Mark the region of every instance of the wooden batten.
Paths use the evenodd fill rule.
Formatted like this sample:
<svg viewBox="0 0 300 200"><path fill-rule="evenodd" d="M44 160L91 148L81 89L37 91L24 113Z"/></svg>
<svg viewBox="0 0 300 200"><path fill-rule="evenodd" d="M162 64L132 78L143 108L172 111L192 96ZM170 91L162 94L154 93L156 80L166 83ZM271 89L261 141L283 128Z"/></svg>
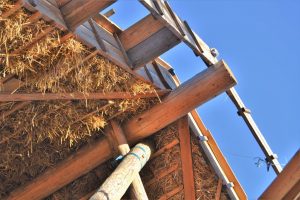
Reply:
<svg viewBox="0 0 300 200"><path fill-rule="evenodd" d="M72 0L66 4L60 9L64 17L66 23L69 29L73 30L81 24L83 23L93 16L109 6L115 2L116 0L105 1L93 0Z"/></svg>
<svg viewBox="0 0 300 200"><path fill-rule="evenodd" d="M154 133L185 115L196 107L202 104L236 84L236 80L224 62L222 60L214 66L209 68L198 74L188 81L184 83L178 88L173 91L157 105L128 121L122 126L129 144L132 144ZM40 199L46 197L57 190L106 161L114 155L114 152L109 141L105 136L93 144L88 145L60 163L55 167L49 170L26 185L19 188L11 193L8 199ZM174 112L169 112L171 110Z"/></svg>
<svg viewBox="0 0 300 200"><path fill-rule="evenodd" d="M120 33L120 40L124 48L127 52L128 56L132 62L134 67L138 67L142 66L147 63L159 56L163 53L176 45L180 42L178 38L170 31L166 28L164 24L157 20L150 14L145 17L127 29Z"/></svg>
<svg viewBox="0 0 300 200"><path fill-rule="evenodd" d="M131 99L150 98L154 98L158 96L162 96L165 95L171 91L169 90L163 90L155 92L138 94L135 95L129 92L117 92L105 93L101 92L95 93L81 93L79 92L69 93L24 93L4 94L0 93L0 102L17 101L38 101L61 100L90 100L95 99L93 100L118 99ZM13 82L9 82L5 88L7 88L3 91L11 90L12 86L14 89L15 87L20 85L22 83L16 79L12 79L17 81Z"/></svg>
<svg viewBox="0 0 300 200"><path fill-rule="evenodd" d="M175 35L168 29L167 28L163 28L140 43L127 51L127 53L132 62L134 67L136 68L137 67L142 66L151 61L175 46L180 43L180 39Z"/></svg>
<svg viewBox="0 0 300 200"><path fill-rule="evenodd" d="M180 144L180 151L182 167L183 180L184 188L184 195L185 199L194 200L196 199L195 194L195 188L193 170L192 156L191 143L191 137L189 129L188 118L188 116L183 116L178 122L178 128Z"/></svg>

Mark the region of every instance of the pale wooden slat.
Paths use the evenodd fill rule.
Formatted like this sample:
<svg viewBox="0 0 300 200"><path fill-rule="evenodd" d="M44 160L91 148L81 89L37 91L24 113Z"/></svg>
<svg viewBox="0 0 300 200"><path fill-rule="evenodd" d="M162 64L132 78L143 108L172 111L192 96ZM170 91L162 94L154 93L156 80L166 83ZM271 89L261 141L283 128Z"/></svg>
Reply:
<svg viewBox="0 0 300 200"><path fill-rule="evenodd" d="M180 43L180 41L169 29L165 28L162 29L145 40L138 45L132 48L127 51L128 55L132 62L134 67L137 67L142 66L147 63L159 56L163 53Z"/></svg>

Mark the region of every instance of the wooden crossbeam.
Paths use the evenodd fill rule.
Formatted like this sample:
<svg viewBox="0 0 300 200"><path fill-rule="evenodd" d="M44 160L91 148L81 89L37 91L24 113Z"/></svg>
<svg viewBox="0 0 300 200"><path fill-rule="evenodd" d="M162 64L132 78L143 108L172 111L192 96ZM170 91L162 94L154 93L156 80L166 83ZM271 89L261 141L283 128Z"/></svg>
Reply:
<svg viewBox="0 0 300 200"><path fill-rule="evenodd" d="M103 1L95 0L73 0L65 4L62 8L61 6L61 11L64 17L66 23L69 29L73 30L81 24L82 24L90 18L101 11L102 10L106 8L115 2L116 0Z"/></svg>
<svg viewBox="0 0 300 200"><path fill-rule="evenodd" d="M0 102L17 101L39 101L60 100L95 100L104 99L102 100L109 99L130 99L151 98L165 95L171 91L169 90L159 90L161 91L144 93L137 94L133 94L129 92L115 92L105 93L101 92L95 93L82 93L78 92L70 93L31 93L29 94L25 93L3 94L0 93Z"/></svg>
<svg viewBox="0 0 300 200"><path fill-rule="evenodd" d="M183 186L179 186L175 188L169 192L160 197L159 200L166 200L172 197L178 193L183 190Z"/></svg>
<svg viewBox="0 0 300 200"><path fill-rule="evenodd" d="M192 156L191 147L191 140L188 121L188 116L185 116L179 120L178 123L178 127L180 146L180 150L182 169L183 178L184 190L184 195L185 199L194 200L195 200L195 188L193 170Z"/></svg>
<svg viewBox="0 0 300 200"><path fill-rule="evenodd" d="M104 52L107 52L107 50L103 41L96 29L94 23L95 22L91 19L88 20L88 21L92 29L96 39L99 45Z"/></svg>
<svg viewBox="0 0 300 200"><path fill-rule="evenodd" d="M153 61L152 64L158 76L163 84L165 88L170 89L172 89L168 82L167 82L163 76L163 75L156 61Z"/></svg>
<svg viewBox="0 0 300 200"><path fill-rule="evenodd" d="M104 28L108 31L113 34L114 33L118 33L122 32L122 29L114 23L111 21L105 16L100 14L95 14L97 15L93 16L93 20L99 25Z"/></svg>
<svg viewBox="0 0 300 200"><path fill-rule="evenodd" d="M21 9L23 5L24 5L23 0L18 0L14 6L10 9L0 15L0 20L1 18L3 19L7 18L14 14L15 13L20 9Z"/></svg>

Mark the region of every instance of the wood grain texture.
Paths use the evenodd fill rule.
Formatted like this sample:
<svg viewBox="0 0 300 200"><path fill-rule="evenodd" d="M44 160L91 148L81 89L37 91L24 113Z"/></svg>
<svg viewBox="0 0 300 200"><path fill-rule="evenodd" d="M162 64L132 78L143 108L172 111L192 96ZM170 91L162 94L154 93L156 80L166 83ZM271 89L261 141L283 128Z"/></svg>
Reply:
<svg viewBox="0 0 300 200"><path fill-rule="evenodd" d="M90 18L115 2L115 0L104 1L94 0L73 0L61 7L61 11L64 17L66 23L68 27L72 30L73 30L78 26L89 19Z"/></svg>
<svg viewBox="0 0 300 200"><path fill-rule="evenodd" d="M164 28L164 25L159 21L154 19L152 15L150 14L145 17L122 32L120 34L120 39L123 45L125 50L127 50L137 45L149 37L163 28Z"/></svg>
<svg viewBox="0 0 300 200"><path fill-rule="evenodd" d="M269 199L275 200L279 200L284 198L293 188L300 180L300 150L298 150L294 156L288 163L283 170L263 193L259 198L261 200L271 200Z"/></svg>
<svg viewBox="0 0 300 200"><path fill-rule="evenodd" d="M0 93L0 102L17 101L38 101L59 100L80 100L103 99L101 100L108 99L134 99L147 98L151 98L164 95L170 92L170 90L160 90L160 91L148 93L135 94L135 95L129 92L115 92L105 93L101 92L97 93L82 93L78 92L70 93L20 93L8 94ZM8 89L19 85L19 82L15 82L12 86L8 85L7 88Z"/></svg>
<svg viewBox="0 0 300 200"><path fill-rule="evenodd" d="M140 43L136 46L132 48L127 51L128 56L131 60L135 68L141 66L145 65L147 63L156 58L173 47L180 43L180 40L170 31L166 28L163 28L145 40Z"/></svg>
<svg viewBox="0 0 300 200"><path fill-rule="evenodd" d="M180 146L180 150L182 169L183 180L184 190L184 195L185 199L194 200L195 200L195 188L193 170L192 156L191 145L191 138L189 128L188 120L188 116L185 116L178 120L178 127Z"/></svg>
<svg viewBox="0 0 300 200"><path fill-rule="evenodd" d="M134 139L140 139L153 133L156 132L172 122L175 121L183 116L194 108L209 100L224 91L236 84L236 80L230 70L227 66L224 61L219 61L217 64L198 74L180 86L168 95L162 102L162 103L155 106L147 112L139 115L137 117L125 124L124 129L128 140L130 141ZM158 118L161 120L157 120L157 116L161 116ZM171 110L173 112L167 112Z"/></svg>

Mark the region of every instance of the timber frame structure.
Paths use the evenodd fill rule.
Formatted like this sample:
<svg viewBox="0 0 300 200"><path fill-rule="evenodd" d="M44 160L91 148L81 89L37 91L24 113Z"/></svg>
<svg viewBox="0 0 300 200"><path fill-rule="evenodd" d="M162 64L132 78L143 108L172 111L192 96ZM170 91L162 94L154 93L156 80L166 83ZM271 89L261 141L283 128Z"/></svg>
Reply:
<svg viewBox="0 0 300 200"><path fill-rule="evenodd" d="M278 175L281 169L276 156L268 145L252 118L251 114L242 101L234 88L235 80L224 61L218 61L211 49L191 28L188 23L175 14L167 1L159 0L139 0L150 13L142 19L125 30L121 29L100 12L117 1L115 0L104 1L100 0L19 0L10 10L1 14L2 18L8 17L22 7L32 12L35 17L44 19L52 24L52 26L66 32L65 38L74 37L94 51L86 59L92 58L96 55L101 55L136 77L154 86L157 90L157 94L150 93L135 95L127 93L93 93L86 95L78 93L43 94L37 93L31 94L9 93L22 84L15 76L9 76L1 80L4 86L0 96L0 102L21 101L7 113L2 114L3 118L8 116L27 105L32 101L94 99L150 98L156 95L163 96L162 103L152 108L147 112L137 116L125 123L121 127L129 144L134 144L160 130L171 123L179 119L179 141L175 141L154 153L153 157L181 142L181 146L184 192L186 199L196 199L188 195L195 194L194 184L190 177L193 176L192 170L189 131L193 132L196 136L209 161L219 178L217 193L220 193L222 184L226 188L229 195L232 199L248 199L245 193L210 132L204 125L195 108L221 92L226 92L237 108L239 114L245 121L264 153L267 161ZM109 138L97 141L94 145L81 150L51 169L42 174L36 179L14 191L9 195L8 199L39 199L44 198L101 164L113 155L113 151L110 147L110 141L115 139ZM159 56L181 42L187 44L195 54L201 58L208 68L197 77L189 82L193 87L197 87L192 83L208 87L216 85L210 89L198 87L196 94L184 91L189 85L185 83L181 85L171 66L163 60ZM184 104L184 100L178 97L183 93L196 100L166 119L156 123L156 116L163 115L169 109ZM52 31L51 28L23 48L28 48ZM175 193L183 188L179 188ZM154 117L153 113L157 113Z"/></svg>

